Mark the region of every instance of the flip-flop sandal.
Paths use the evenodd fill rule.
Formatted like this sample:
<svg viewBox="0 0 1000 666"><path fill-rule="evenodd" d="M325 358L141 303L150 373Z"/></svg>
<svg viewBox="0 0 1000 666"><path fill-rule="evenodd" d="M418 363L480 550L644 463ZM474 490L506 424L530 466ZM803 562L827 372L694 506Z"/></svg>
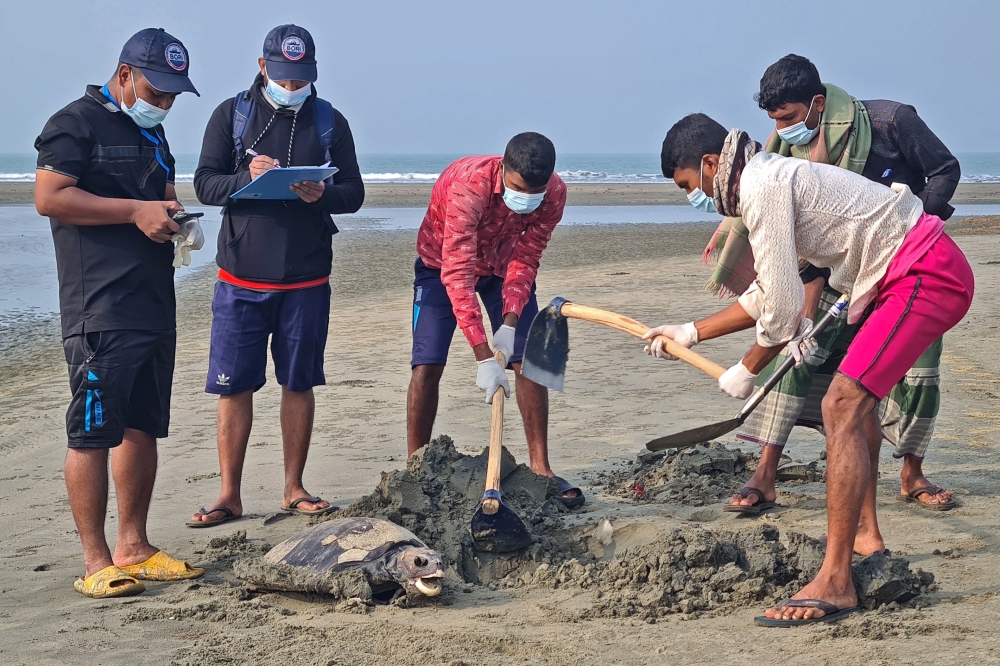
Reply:
<svg viewBox="0 0 1000 666"><path fill-rule="evenodd" d="M928 494L934 496L945 490L935 485L931 484L912 489L906 496L901 494L897 496L900 501L910 504L916 504L923 509L933 511L948 511L954 508L958 505L953 496L948 502L940 503L928 503L920 501L919 497L924 494Z"/></svg>
<svg viewBox="0 0 1000 666"><path fill-rule="evenodd" d="M311 516L315 516L324 515L339 510L339 508L333 505L324 508L309 511L297 508L299 504L304 502L315 503L323 501L321 497L317 496L313 497L305 497L299 498L291 502L289 506L281 506L283 512Z"/></svg>
<svg viewBox="0 0 1000 666"><path fill-rule="evenodd" d="M128 575L117 566L111 565L85 578L78 578L74 583L74 589L85 596L97 599L132 596L144 593L145 587L136 577Z"/></svg>
<svg viewBox="0 0 1000 666"><path fill-rule="evenodd" d="M777 606L777 608L815 608L823 611L824 615L819 618L792 620L775 619L764 616L758 616L754 618L754 624L766 627L791 627L808 624L832 622L837 621L850 614L859 610L858 605L841 609L826 601L815 599L787 599Z"/></svg>
<svg viewBox="0 0 1000 666"><path fill-rule="evenodd" d="M228 522L240 519L243 516L235 516L233 511L226 507L219 506L207 511L203 506L198 513L205 516L218 512L225 513L224 517L218 520L200 521L188 521L184 524L191 528L204 528L216 526Z"/></svg>
<svg viewBox="0 0 1000 666"><path fill-rule="evenodd" d="M161 550L142 563L119 567L124 573L139 580L162 581L175 581L199 578L205 573L205 569L194 567L184 561L173 558Z"/></svg>
<svg viewBox="0 0 1000 666"><path fill-rule="evenodd" d="M567 509L575 509L581 507L585 504L586 499L582 490L560 476L553 477L553 479L559 484L561 493L558 497L554 498L561 502ZM575 497L566 497L565 493L576 490L579 494Z"/></svg>
<svg viewBox="0 0 1000 666"><path fill-rule="evenodd" d="M757 488L746 486L737 491L742 499L746 499L755 494L758 500L755 504L747 506L742 505L728 504L723 507L723 512L728 512L737 513L741 515L758 515L765 510L777 507L776 502L766 501L763 491Z"/></svg>

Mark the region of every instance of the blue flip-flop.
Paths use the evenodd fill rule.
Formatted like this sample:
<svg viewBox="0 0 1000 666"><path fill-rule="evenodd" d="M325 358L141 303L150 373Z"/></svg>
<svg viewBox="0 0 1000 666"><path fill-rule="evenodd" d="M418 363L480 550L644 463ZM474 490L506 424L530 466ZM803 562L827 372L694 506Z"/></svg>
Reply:
<svg viewBox="0 0 1000 666"><path fill-rule="evenodd" d="M769 618L765 616L758 616L754 618L754 624L766 627L789 627L817 623L835 622L859 610L858 605L841 609L828 602L817 599L787 599L776 607L781 608L815 608L823 611L824 615L820 618L796 619L785 620Z"/></svg>
<svg viewBox="0 0 1000 666"><path fill-rule="evenodd" d="M560 485L560 494L556 499L569 509L573 509L578 508L584 505L586 500L582 490L560 476L556 476L552 478ZM575 497L566 497L565 493L574 490L580 493Z"/></svg>

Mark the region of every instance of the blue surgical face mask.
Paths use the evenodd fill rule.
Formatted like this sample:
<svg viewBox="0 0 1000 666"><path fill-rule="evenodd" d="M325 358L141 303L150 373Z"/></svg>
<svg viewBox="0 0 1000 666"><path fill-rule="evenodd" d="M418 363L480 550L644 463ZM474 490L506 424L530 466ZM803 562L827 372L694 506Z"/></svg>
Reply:
<svg viewBox="0 0 1000 666"><path fill-rule="evenodd" d="M518 192L510 188L505 186L503 197L504 202L508 209L515 213L522 214L528 214L534 212L541 204L545 196L545 192L533 194Z"/></svg>
<svg viewBox="0 0 1000 666"><path fill-rule="evenodd" d="M812 129L807 128L806 123L812 111L815 99L815 95L811 102L805 119L788 127L776 130L779 138L790 145L804 145L810 143L815 136L820 132L821 124L818 120L816 127Z"/></svg>
<svg viewBox="0 0 1000 666"><path fill-rule="evenodd" d="M139 97L136 91L134 73L129 72L136 101L132 108L125 105L123 92L120 106L121 110L133 120L140 128L149 129L161 124L166 117L169 110L165 110L149 103Z"/></svg>
<svg viewBox="0 0 1000 666"><path fill-rule="evenodd" d="M692 206L698 210L707 213L716 213L716 207L714 198L708 196L701 188L703 177L703 168L704 162L702 161L700 169L699 182L699 187L694 189L687 197Z"/></svg>
<svg viewBox="0 0 1000 666"><path fill-rule="evenodd" d="M280 106L286 107L295 106L303 102L310 96L312 85L307 85L293 91L290 91L282 87L272 80L268 79L266 87L266 92L271 99Z"/></svg>

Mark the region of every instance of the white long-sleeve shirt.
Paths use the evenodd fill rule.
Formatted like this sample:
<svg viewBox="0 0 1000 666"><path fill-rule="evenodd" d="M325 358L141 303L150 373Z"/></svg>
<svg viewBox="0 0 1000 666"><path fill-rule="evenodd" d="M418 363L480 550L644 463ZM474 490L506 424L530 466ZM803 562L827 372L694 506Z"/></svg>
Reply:
<svg viewBox="0 0 1000 666"><path fill-rule="evenodd" d="M907 235L923 213L922 202L905 185L896 191L839 167L771 154L759 153L748 162L741 175L740 196L743 219L754 255L757 279L738 300L750 316L757 320L757 342L764 347L783 345L795 336L804 303L804 289L797 269L800 257L818 267L831 269L830 287L852 297L847 317L850 323L856 322L875 295L876 286Z"/></svg>

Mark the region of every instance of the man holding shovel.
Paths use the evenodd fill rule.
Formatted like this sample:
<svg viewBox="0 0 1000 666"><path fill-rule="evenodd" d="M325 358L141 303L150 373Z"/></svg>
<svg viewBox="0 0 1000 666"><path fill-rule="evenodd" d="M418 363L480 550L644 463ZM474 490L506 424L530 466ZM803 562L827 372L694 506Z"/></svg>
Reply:
<svg viewBox="0 0 1000 666"><path fill-rule="evenodd" d="M848 169L887 186L895 182L906 183L923 203L924 211L947 221L954 210L948 203L960 180L960 164L910 106L886 100L858 101L832 84L823 84L815 66L802 56L788 55L769 67L761 79L757 103L777 125L764 150ZM818 340L817 354L789 372L749 417L736 437L762 445L762 461L745 488L732 498L728 511L758 514L760 506L774 501L777 469L783 448L794 425L822 426L819 403L856 328L838 320ZM896 445L895 457L903 459L900 497L918 507L942 511L957 506L950 493L932 484L922 473L922 460L933 434L939 403L941 342L933 343L879 406L883 437ZM705 254L722 251L708 289L724 293L741 293L752 280L753 258L746 241L746 229L738 219L727 219L710 244ZM813 299L807 299L806 314L820 316L840 295L825 285L822 274L810 270ZM855 550L864 556L885 548L880 535L863 530ZM774 363L760 374L758 385L774 371Z"/></svg>
<svg viewBox="0 0 1000 666"><path fill-rule="evenodd" d="M527 331L538 309L535 293L535 281L541 257L564 210L567 187L555 172L555 148L549 139L532 131L513 136L502 155L461 158L445 169L433 188L430 204L418 234L414 281L412 371L407 400L407 443L409 456L430 441L438 405L439 387L455 327L460 326L477 360L477 386L485 391L487 404L500 386L509 398L509 382L488 343L477 295L484 301L493 331L493 348L502 352L516 375L516 398L523 420L532 471L560 482L563 504L572 509L585 503L582 491L553 473L549 463L547 445L548 401L547 389L521 376L521 362Z"/></svg>
<svg viewBox="0 0 1000 666"><path fill-rule="evenodd" d="M923 203L905 184L886 188L848 170L764 152L744 131L728 132L709 117L699 114L682 119L668 133L663 146L663 171L692 197L709 196L722 216L743 218L757 276L737 302L724 312L691 324L651 330L688 346L744 328L746 319L756 320L757 342L747 354L718 380L722 391L743 399L752 392L757 375L790 341L801 355L809 345L809 318L802 316L805 295L799 269L800 260L830 271L829 286L851 298L847 322L852 325L866 315L823 399L823 422L827 438L828 462L827 488L828 544L823 565L813 582L754 622L767 626L788 626L837 619L857 609L858 598L852 580L851 561L863 504L874 507L881 434L877 406L929 346L962 319L971 303L975 280L966 257L943 231L944 221L923 211ZM649 351L661 355L657 341Z"/></svg>

